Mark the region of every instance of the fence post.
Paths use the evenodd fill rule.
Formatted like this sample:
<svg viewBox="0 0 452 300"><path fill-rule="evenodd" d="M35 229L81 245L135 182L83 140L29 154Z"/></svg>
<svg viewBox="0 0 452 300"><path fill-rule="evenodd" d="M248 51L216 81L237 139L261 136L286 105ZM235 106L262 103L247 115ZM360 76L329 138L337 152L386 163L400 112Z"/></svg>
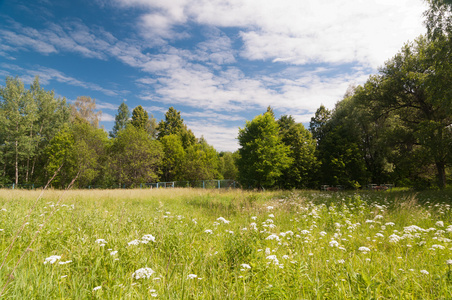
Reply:
<svg viewBox="0 0 452 300"><path fill-rule="evenodd" d="M203 189L205 189L205 181L203 179L202 183L203 181Z"/></svg>
<svg viewBox="0 0 452 300"><path fill-rule="evenodd" d="M12 189L15 189L15 184L13 182L12 187Z"/></svg>
<svg viewBox="0 0 452 300"><path fill-rule="evenodd" d="M221 187L220 180L218 180L218 189L222 188Z"/></svg>

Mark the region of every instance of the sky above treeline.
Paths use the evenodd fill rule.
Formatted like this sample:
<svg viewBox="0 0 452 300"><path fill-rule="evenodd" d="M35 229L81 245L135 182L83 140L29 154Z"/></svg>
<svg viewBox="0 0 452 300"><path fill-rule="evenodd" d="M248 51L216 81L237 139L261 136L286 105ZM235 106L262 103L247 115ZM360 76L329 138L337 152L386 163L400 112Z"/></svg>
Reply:
<svg viewBox="0 0 452 300"><path fill-rule="evenodd" d="M370 74L375 74L385 61L394 56L404 44L425 33L422 14L428 6L421 0L185 0L18 0L14 1L0 0L0 85L4 85L6 76L19 76L27 86L39 74L41 86L72 102L79 96L89 96L96 99L97 106L103 112L101 123L107 131L111 130L118 107L124 100L131 110L140 104L159 121L171 105L180 112L185 122L198 138L202 136L219 151L234 151L239 147L236 138L240 127L271 105L277 118L284 113L307 125L321 103L331 109L343 96L349 86L364 83Z"/></svg>

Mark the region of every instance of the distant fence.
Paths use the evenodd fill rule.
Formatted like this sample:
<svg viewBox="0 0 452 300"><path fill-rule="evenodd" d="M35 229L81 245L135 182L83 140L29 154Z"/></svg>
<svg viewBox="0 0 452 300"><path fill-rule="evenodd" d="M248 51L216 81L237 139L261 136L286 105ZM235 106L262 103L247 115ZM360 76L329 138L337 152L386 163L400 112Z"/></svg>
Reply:
<svg viewBox="0 0 452 300"><path fill-rule="evenodd" d="M233 189L242 187L237 181L233 180L199 180L195 181L176 181L168 182L146 183L136 184L131 186L123 184L108 185L92 185L80 187L78 188L85 189L120 189L139 188L144 189L167 188L192 188L215 189L225 189L229 188ZM28 184L0 184L0 188L13 189L30 189L30 190L42 188L42 185Z"/></svg>

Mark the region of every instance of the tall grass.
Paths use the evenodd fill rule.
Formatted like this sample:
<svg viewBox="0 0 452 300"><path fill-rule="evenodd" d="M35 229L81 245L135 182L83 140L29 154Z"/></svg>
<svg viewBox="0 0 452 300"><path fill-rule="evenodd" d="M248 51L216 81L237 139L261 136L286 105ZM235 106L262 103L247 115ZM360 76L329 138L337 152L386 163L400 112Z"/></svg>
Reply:
<svg viewBox="0 0 452 300"><path fill-rule="evenodd" d="M452 222L450 207L452 192L389 192L331 193L308 191L255 193L251 192L187 189L149 190L88 190L68 191L59 205L60 191L47 191L28 218L28 223L13 247L0 276L0 286L4 285L20 256L27 250L27 255L20 263L3 295L4 299L92 299L148 299L152 298L169 299L338 299L381 298L446 299L452 296L451 272ZM0 259L4 258L14 236L40 193L35 191L0 190ZM54 207L55 213L38 236L30 250L27 246L46 217ZM148 267L155 272L148 278L135 279L134 271ZM44 263L51 255L61 256L53 263ZM144 239L150 233L156 241Z"/></svg>

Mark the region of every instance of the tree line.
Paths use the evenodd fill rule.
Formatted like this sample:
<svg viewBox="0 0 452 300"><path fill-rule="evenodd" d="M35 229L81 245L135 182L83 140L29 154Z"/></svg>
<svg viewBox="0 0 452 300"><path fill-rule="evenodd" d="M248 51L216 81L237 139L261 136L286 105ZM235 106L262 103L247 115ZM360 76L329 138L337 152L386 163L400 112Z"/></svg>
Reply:
<svg viewBox="0 0 452 300"><path fill-rule="evenodd" d="M99 126L101 112L96 110L95 100L85 96L78 97L73 105L69 105L65 99L56 97L53 91L47 91L40 87L38 76L27 90L19 78L6 77L6 86L0 88L0 184L34 184L43 185L56 173L52 185L60 189L66 186L77 176L76 185L80 187L91 186L111 187L118 186L134 187L144 183L163 181L225 179L235 179L237 172L234 154L229 152L218 152L202 138L196 138L191 130L187 128L179 112L171 106L159 123L140 106L135 107L131 113L126 103L119 105L112 131L108 133Z"/></svg>
<svg viewBox="0 0 452 300"><path fill-rule="evenodd" d="M285 188L318 187L322 184L350 188L360 188L370 183L381 184L386 183L419 188L444 188L451 177L452 151L452 0L428 0L429 8L425 13L427 34L404 45L400 51L380 68L378 74L373 75L361 86L351 86L331 111L321 105L317 110L309 125L309 132L300 124L296 124L291 116L283 116L277 121L270 109L247 124L239 133L239 178L247 187L281 187Z"/></svg>

